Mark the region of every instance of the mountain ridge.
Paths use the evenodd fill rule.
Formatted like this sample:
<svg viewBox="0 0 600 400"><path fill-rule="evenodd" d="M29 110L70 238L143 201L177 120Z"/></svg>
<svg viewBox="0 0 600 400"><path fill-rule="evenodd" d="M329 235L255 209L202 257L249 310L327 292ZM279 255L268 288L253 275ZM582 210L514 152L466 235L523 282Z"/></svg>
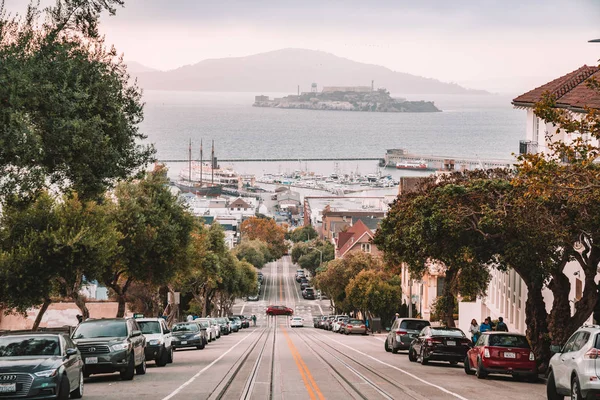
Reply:
<svg viewBox="0 0 600 400"><path fill-rule="evenodd" d="M219 91L251 92L260 93L274 92L295 93L299 84L301 91L310 91L311 83L317 83L319 90L324 86L370 86L373 79L377 88L383 87L392 93L405 94L489 94L489 92L465 88L455 83L442 82L436 79L423 77L393 70L387 67L355 61L323 51L292 48L287 48L248 56L206 59L194 64L190 64L166 71L148 71L130 72L138 78L138 83L143 89L156 90Z"/></svg>

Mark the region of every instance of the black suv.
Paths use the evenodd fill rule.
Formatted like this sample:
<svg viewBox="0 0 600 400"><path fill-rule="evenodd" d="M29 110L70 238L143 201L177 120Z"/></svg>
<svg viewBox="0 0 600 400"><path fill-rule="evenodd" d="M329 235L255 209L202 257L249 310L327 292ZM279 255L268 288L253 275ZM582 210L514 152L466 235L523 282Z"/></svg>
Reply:
<svg viewBox="0 0 600 400"><path fill-rule="evenodd" d="M81 398L83 394L83 363L78 350L66 334L58 333L52 333L26 332L28 333L0 336L0 399L6 398L67 399L69 395L73 398Z"/></svg>
<svg viewBox="0 0 600 400"><path fill-rule="evenodd" d="M309 299L314 300L315 298L315 292L313 288L309 287L307 287L302 291L302 295L304 299Z"/></svg>
<svg viewBox="0 0 600 400"><path fill-rule="evenodd" d="M132 380L135 373L142 376L146 371L146 363L145 354L146 340L137 322L133 319L116 319L90 319L79 324L72 336L73 340L77 346L85 363L84 374L87 378L91 374L120 372L121 380Z"/></svg>

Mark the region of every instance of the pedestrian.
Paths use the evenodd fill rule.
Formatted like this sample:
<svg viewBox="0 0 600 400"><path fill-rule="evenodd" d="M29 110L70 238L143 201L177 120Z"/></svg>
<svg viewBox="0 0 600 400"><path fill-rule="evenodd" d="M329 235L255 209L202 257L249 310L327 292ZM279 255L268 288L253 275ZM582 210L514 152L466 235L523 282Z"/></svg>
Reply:
<svg viewBox="0 0 600 400"><path fill-rule="evenodd" d="M480 333L483 333L487 331L491 331L491 326L490 319L489 317L484 320L484 322L479 326Z"/></svg>
<svg viewBox="0 0 600 400"><path fill-rule="evenodd" d="M399 320L399 313L395 313L395 315L392 320L391 323L392 327L394 323L398 318Z"/></svg>
<svg viewBox="0 0 600 400"><path fill-rule="evenodd" d="M189 322L192 322L194 319L193 315L189 314L191 315L188 315L186 319L188 323Z"/></svg>
<svg viewBox="0 0 600 400"><path fill-rule="evenodd" d="M487 317L488 323L490 326L490 330L493 331L495 330L495 325L492 320L491 316L489 316Z"/></svg>
<svg viewBox="0 0 600 400"><path fill-rule="evenodd" d="M471 333L471 337L474 345L475 344L476 344L480 334L480 328L476 320L472 318L471 324L469 328L469 332Z"/></svg>
<svg viewBox="0 0 600 400"><path fill-rule="evenodd" d="M256 319L257 321L256 315L253 314L252 316L253 326L256 326Z"/></svg>
<svg viewBox="0 0 600 400"><path fill-rule="evenodd" d="M506 324L503 321L503 317L499 317L498 320L497 326L496 327L496 331L508 332L508 328Z"/></svg>

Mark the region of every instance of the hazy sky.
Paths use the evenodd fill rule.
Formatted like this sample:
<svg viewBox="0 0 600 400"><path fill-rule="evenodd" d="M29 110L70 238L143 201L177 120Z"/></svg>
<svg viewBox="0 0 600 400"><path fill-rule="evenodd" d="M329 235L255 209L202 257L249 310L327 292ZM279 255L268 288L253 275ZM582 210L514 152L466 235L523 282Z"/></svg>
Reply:
<svg viewBox="0 0 600 400"><path fill-rule="evenodd" d="M343 0L255 0L126 0L125 9L119 9L116 17L103 17L102 28L109 43L114 43L127 60L133 60L157 69L171 69L205 59L247 55L290 47L322 50L357 61L382 65L395 70L496 91L501 88L518 90L542 83L571 71L584 64L595 65L600 57L600 44L586 43L590 39L600 38L600 0L410 0ZM7 8L17 10L26 0L7 0Z"/></svg>

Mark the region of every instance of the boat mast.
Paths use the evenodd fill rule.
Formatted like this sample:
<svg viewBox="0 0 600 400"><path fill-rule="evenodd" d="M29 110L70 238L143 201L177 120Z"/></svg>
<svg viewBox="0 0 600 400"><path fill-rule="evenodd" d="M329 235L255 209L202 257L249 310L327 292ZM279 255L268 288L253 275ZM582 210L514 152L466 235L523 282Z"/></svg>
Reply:
<svg viewBox="0 0 600 400"><path fill-rule="evenodd" d="M214 161L214 140L212 140L212 144L211 159L211 184L214 184L214 166L215 168Z"/></svg>
<svg viewBox="0 0 600 400"><path fill-rule="evenodd" d="M200 151L200 186L202 186L203 174L203 151L202 140L201 138Z"/></svg>
<svg viewBox="0 0 600 400"><path fill-rule="evenodd" d="M191 175L192 173L192 145L191 138L189 142L188 157L188 180L190 185L191 185L192 179Z"/></svg>

